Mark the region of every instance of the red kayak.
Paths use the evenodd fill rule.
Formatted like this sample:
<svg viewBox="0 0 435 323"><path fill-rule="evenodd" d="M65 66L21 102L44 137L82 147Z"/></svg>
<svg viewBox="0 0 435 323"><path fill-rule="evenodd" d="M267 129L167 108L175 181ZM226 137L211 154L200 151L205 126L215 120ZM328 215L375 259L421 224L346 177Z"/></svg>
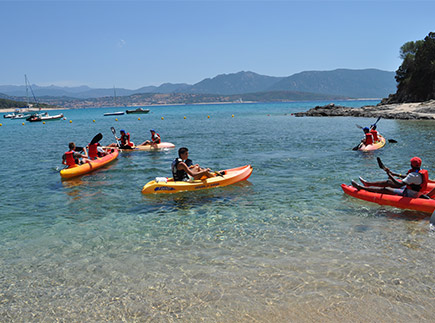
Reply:
<svg viewBox="0 0 435 323"><path fill-rule="evenodd" d="M370 192L365 190L357 190L355 187L344 184L340 185L345 193L353 197L370 202L376 203L380 205L387 205L392 206L397 208L414 210L423 212L428 213L433 213L435 209L435 200L430 199L414 198L405 197L397 195L393 195Z"/></svg>

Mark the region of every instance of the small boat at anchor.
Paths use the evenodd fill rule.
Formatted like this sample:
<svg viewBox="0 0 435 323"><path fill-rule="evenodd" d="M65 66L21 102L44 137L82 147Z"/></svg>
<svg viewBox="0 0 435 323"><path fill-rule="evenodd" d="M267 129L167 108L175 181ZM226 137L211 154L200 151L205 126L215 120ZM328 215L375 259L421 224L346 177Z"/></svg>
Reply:
<svg viewBox="0 0 435 323"><path fill-rule="evenodd" d="M138 109L130 110L126 110L126 113L129 114L146 114L150 112L150 110L148 109L140 108L136 108Z"/></svg>
<svg viewBox="0 0 435 323"><path fill-rule="evenodd" d="M59 120L65 117L64 116L62 113L57 115L51 116L46 112L44 113L38 114L34 114L25 119L28 120L26 121L33 122L50 121L55 120Z"/></svg>
<svg viewBox="0 0 435 323"><path fill-rule="evenodd" d="M120 112L114 112L104 113L104 116L111 116L124 115L124 112L122 111L118 111Z"/></svg>

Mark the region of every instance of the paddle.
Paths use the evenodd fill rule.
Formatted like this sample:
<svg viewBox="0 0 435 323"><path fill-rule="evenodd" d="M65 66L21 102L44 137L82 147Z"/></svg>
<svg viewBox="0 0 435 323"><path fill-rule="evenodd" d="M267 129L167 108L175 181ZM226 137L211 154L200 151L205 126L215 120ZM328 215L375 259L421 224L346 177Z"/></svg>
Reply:
<svg viewBox="0 0 435 323"><path fill-rule="evenodd" d="M102 133L99 133L95 136L93 136L95 137L91 140L90 145L92 145L99 142L103 137Z"/></svg>
<svg viewBox="0 0 435 323"><path fill-rule="evenodd" d="M435 211L434 211L431 216L430 221L430 226L431 230L435 230Z"/></svg>
<svg viewBox="0 0 435 323"><path fill-rule="evenodd" d="M111 131L113 134L115 136L118 147L120 147L121 146L118 140L116 135L116 131L114 127L109 128L111 129Z"/></svg>
<svg viewBox="0 0 435 323"><path fill-rule="evenodd" d="M379 167L385 171L386 169L385 165L383 163L380 158L381 157L377 157L377 160Z"/></svg>

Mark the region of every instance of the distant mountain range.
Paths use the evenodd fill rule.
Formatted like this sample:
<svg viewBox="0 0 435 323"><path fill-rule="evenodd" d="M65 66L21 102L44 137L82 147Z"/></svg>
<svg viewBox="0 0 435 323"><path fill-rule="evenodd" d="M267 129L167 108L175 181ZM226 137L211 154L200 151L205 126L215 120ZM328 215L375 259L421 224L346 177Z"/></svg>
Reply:
<svg viewBox="0 0 435 323"><path fill-rule="evenodd" d="M316 96L320 94L353 98L383 98L396 91L395 72L391 72L374 69L353 70L347 69L338 69L331 71L308 71L299 73L286 77L272 77L244 71L236 73L219 75L212 78L208 78L192 85L182 83L178 84L166 83L159 86L147 86L134 90L115 88L116 96L128 96L136 94L157 93L167 94L174 93L222 95L234 95L251 94L259 92L307 92ZM33 92L37 98L50 97L63 97L79 99L88 99L114 96L114 89L93 89L87 86L73 87L45 86L32 85ZM26 86L0 85L0 97L22 98L26 96Z"/></svg>

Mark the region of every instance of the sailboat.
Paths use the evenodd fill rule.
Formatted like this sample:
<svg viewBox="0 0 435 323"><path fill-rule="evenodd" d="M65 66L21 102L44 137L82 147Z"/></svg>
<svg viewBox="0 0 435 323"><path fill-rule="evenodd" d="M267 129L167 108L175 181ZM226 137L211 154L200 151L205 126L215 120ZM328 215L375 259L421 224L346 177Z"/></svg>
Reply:
<svg viewBox="0 0 435 323"><path fill-rule="evenodd" d="M21 107L16 109L13 113L5 115L3 115L4 118L17 119L25 119L29 117L33 114L37 112L37 111L30 109L34 106L33 105L29 103L29 95L28 91L30 86L30 88L34 98L35 102L37 102L35 96L28 80L27 75L23 75L25 76L26 96L26 106Z"/></svg>
<svg viewBox="0 0 435 323"><path fill-rule="evenodd" d="M120 111L116 112L112 112L104 113L104 116L109 116L124 115L124 112L123 111ZM113 87L114 91L114 105L116 108L116 93L115 86Z"/></svg>

